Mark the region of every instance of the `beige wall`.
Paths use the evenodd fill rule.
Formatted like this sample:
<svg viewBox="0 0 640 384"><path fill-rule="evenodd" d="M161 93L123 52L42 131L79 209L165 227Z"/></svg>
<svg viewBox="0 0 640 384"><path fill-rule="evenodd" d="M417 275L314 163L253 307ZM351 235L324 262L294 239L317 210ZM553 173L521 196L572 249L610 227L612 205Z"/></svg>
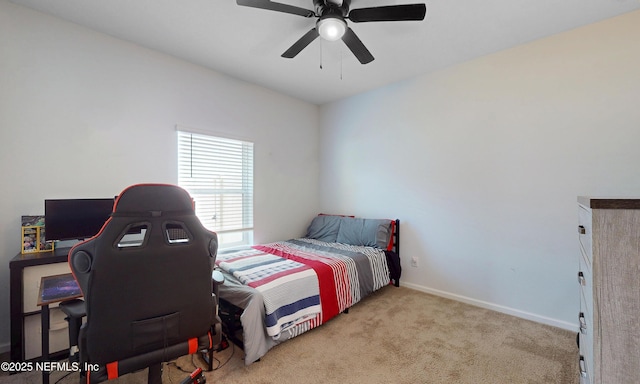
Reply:
<svg viewBox="0 0 640 384"><path fill-rule="evenodd" d="M324 106L321 110L321 193L322 211L402 219L403 283L412 287L570 329L575 328L578 306L577 267L578 263L576 195L640 196L640 12L635 12L483 57L463 64ZM418 258L418 268L410 266L411 257Z"/></svg>

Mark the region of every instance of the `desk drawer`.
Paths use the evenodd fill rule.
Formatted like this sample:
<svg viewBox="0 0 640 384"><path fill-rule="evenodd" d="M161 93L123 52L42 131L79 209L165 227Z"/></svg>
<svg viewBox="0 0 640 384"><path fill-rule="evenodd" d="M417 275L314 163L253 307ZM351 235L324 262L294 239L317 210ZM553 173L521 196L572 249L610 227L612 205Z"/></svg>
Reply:
<svg viewBox="0 0 640 384"><path fill-rule="evenodd" d="M49 352L52 353L64 350L69 348L69 338L68 323L65 319L65 314L58 308L50 308ZM25 359L30 359L41 356L42 352L42 341L41 314L34 314L24 318L25 339L24 348Z"/></svg>

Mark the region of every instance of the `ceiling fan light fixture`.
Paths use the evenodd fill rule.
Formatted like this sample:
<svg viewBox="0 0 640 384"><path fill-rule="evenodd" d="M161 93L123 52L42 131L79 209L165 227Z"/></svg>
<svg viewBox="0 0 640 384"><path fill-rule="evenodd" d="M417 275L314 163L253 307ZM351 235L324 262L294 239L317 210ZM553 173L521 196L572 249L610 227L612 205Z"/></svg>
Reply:
<svg viewBox="0 0 640 384"><path fill-rule="evenodd" d="M341 18L333 15L329 15L326 17L322 17L318 20L317 25L319 36L328 41L335 41L341 39L344 34L345 34L347 26L345 21Z"/></svg>

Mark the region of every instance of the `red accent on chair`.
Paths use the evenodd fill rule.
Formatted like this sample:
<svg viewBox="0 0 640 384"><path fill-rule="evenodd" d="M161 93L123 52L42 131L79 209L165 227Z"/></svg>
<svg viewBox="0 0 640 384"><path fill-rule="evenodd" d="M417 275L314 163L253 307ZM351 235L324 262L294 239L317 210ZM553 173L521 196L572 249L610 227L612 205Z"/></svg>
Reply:
<svg viewBox="0 0 640 384"><path fill-rule="evenodd" d="M108 363L106 366L108 378L110 380L117 378L118 378L119 374L118 373L118 362L116 361L114 362Z"/></svg>
<svg viewBox="0 0 640 384"><path fill-rule="evenodd" d="M198 339L196 338L192 338L188 340L189 346L189 354L193 354L197 352L198 348Z"/></svg>

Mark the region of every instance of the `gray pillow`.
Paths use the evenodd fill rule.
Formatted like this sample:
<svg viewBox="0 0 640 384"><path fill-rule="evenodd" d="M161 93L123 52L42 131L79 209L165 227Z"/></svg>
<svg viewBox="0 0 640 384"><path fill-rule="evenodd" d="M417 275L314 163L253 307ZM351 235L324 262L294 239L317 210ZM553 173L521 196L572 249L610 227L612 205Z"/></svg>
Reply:
<svg viewBox="0 0 640 384"><path fill-rule="evenodd" d="M391 221L380 219L368 219L344 217L341 220L336 242L360 246L366 246L377 247L383 249L387 248L391 232Z"/></svg>
<svg viewBox="0 0 640 384"><path fill-rule="evenodd" d="M326 242L336 242L340 225L340 219L343 217L330 215L319 215L314 218L308 228L306 237L308 238L315 239Z"/></svg>

